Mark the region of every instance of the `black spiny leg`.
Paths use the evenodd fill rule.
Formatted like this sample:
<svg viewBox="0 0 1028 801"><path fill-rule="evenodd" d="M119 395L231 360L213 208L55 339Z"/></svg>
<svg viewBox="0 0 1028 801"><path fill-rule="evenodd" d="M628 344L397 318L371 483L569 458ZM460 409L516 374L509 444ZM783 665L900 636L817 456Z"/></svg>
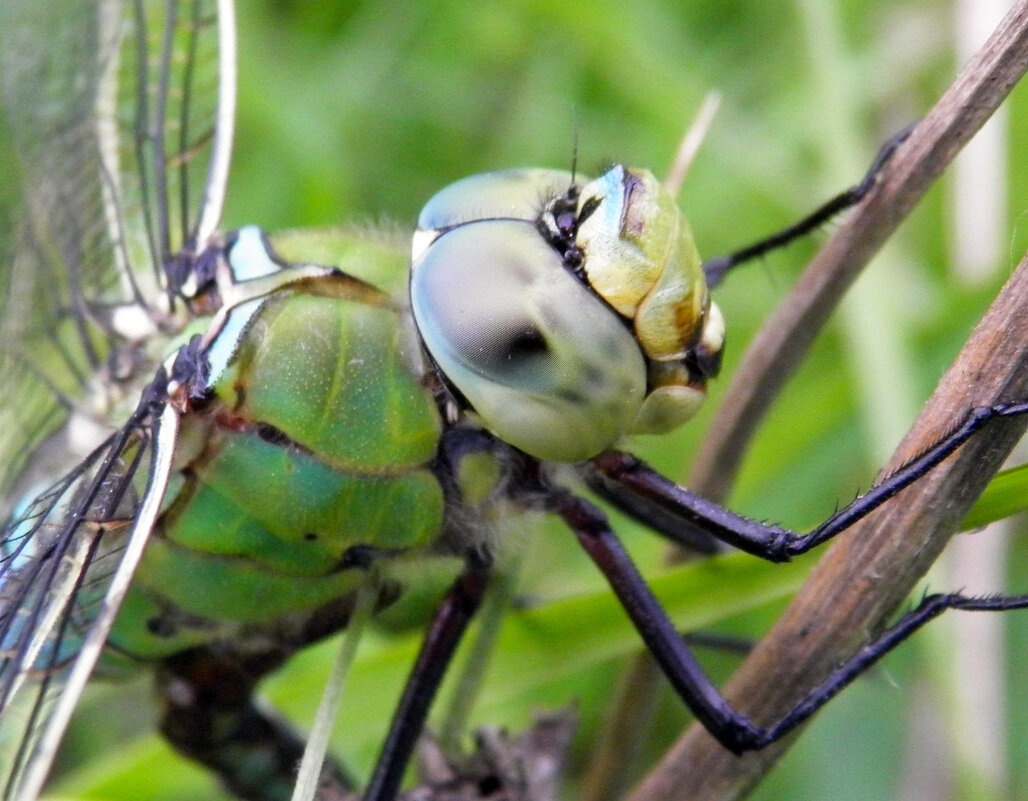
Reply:
<svg viewBox="0 0 1028 801"><path fill-rule="evenodd" d="M660 510L666 518L677 517L689 543L695 530L700 530L739 549L773 562L783 562L817 547L842 532L938 465L983 426L994 420L1028 414L1028 402L979 407L971 410L959 426L851 503L837 512L810 533L802 534L742 517L674 483L632 455L616 451L608 451L581 466L585 480L604 497L628 497L638 507L652 506ZM681 540L665 524L657 532L677 542ZM621 507L631 512L632 504L621 503Z"/></svg>
<svg viewBox="0 0 1028 801"><path fill-rule="evenodd" d="M232 794L255 801L287 801L291 798L297 770L306 744L287 724L254 705L254 691L258 680L281 664L282 659L263 657L247 663L207 648L197 648L166 660L158 672L158 690L165 707L160 727L165 738L181 753L213 770ZM334 788L340 795L354 785L340 767L327 760L322 773L322 786Z"/></svg>
<svg viewBox="0 0 1028 801"><path fill-rule="evenodd" d="M760 257L772 251L783 247L817 229L843 211L854 206L866 197L875 184L878 176L895 151L909 136L917 123L903 130L883 145L861 182L839 194L793 225L727 256L711 259L702 265L709 287L719 285L727 272L740 264Z"/></svg>
<svg viewBox="0 0 1028 801"><path fill-rule="evenodd" d="M726 748L736 753L763 748L784 736L806 720L859 675L923 625L949 608L977 611L1003 611L1028 607L1028 596L1007 598L969 598L958 594L927 596L917 608L856 653L779 720L768 727L758 727L730 707L702 670L610 528L602 513L586 501L556 489L548 499L548 508L559 514L603 573L649 649L678 694L705 728Z"/></svg>
<svg viewBox="0 0 1028 801"><path fill-rule="evenodd" d="M370 783L364 795L364 801L392 801L397 795L404 773L424 724L429 708L452 657L468 624L480 605L488 583L489 565L479 557L470 555L464 570L453 584L436 612L391 724L389 732Z"/></svg>

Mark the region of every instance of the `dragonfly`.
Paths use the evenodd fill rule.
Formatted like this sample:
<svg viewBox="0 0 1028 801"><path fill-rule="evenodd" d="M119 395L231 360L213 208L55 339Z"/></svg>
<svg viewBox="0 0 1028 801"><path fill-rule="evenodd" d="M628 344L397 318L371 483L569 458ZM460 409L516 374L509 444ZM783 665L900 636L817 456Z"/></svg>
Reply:
<svg viewBox="0 0 1028 801"><path fill-rule="evenodd" d="M0 543L0 724L6 798L36 796L69 717L89 676L153 666L165 709L161 732L178 750L216 771L227 788L244 798L285 797L304 743L254 704L255 684L293 653L347 626L363 590L383 609L401 593L404 579L433 559L454 565L454 578L432 622L364 797L394 799L443 673L486 591L494 566L494 518L538 511L560 519L600 569L683 701L729 751L761 749L792 731L901 638L947 607L1003 611L1028 605L1026 598L930 597L781 720L761 728L727 705L675 631L601 511L575 488L580 485L663 536L698 551L714 551L718 540L770 561L784 561L824 543L926 473L993 419L1028 412L1023 399L973 412L962 427L807 535L748 520L687 491L618 446L624 435L674 430L694 414L719 366L726 327L709 290L734 266L782 243L777 238L702 265L683 215L651 172L616 165L592 180L564 170L511 170L469 177L441 190L425 204L408 254L356 237L340 237L332 267L283 258L257 227L219 234L233 131L235 42L232 4L83 2L71 14L9 4L1 20L4 93L25 198L4 275L2 411L12 421L2 460L6 523ZM364 276L379 271L405 275L409 265L409 296L392 294ZM839 205L828 204L790 232L788 239L819 226ZM346 789L353 784L341 767L328 765L326 779ZM893 141L854 200L870 187Z"/></svg>

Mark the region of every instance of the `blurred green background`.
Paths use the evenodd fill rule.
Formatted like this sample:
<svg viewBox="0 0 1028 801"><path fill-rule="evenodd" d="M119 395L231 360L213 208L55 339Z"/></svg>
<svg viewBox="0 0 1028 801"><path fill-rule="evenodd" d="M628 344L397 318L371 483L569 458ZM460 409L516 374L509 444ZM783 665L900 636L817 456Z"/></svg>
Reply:
<svg viewBox="0 0 1028 801"><path fill-rule="evenodd" d="M254 222L270 230L341 225L411 227L421 205L436 189L467 174L517 166L569 168L576 143L581 172L616 160L666 173L684 130L708 91L720 92L723 104L680 195L703 255L716 256L779 228L858 179L882 141L929 110L963 63L954 41L989 4L917 0L642 0L636 2L324 3L249 0L239 5L240 103L225 228ZM1028 109L1024 88L1015 90L991 158L998 177L972 205L973 217L955 210L954 197L972 195L948 173L882 254L780 400L756 442L731 503L733 510L803 529L814 525L869 484L1027 244L1028 186L1019 157L1028 151ZM1028 717L1021 677L1028 663L1028 619L1011 615L998 650L976 644L974 653L986 657L967 680L958 672L966 662L947 623L939 623L831 703L753 797L762 800L1028 798ZM116 748L106 741L110 705L147 707L142 684L128 702L122 688L98 688L67 750L91 741L100 753L70 758L57 791L90 798L219 798L215 786L149 737L115 734ZM747 342L824 238L815 236L730 278L716 296L730 327L724 375L699 419L673 438L639 442L638 452L673 477L685 481L693 455ZM523 727L533 710L577 703L582 722L569 772L568 797L572 797L625 657L597 659L569 674L558 664L523 664L539 674L523 688L483 700L475 722ZM394 657L388 635L372 639L365 653L382 685L350 705L339 726L336 748L364 772L400 690L383 664ZM520 592L541 603L602 590L602 582L567 534L546 526L525 557L557 566L525 583ZM697 594L726 588L742 604L704 613L705 629L758 638L782 607L789 582L759 598L731 567L695 575ZM309 697L316 699L327 651L300 659L268 690L299 719L310 719ZM641 772L689 722L678 701L663 687ZM628 545L646 573L660 572L663 545L619 520ZM1022 535L1004 558L1011 588L1028 589L1028 555ZM996 681L998 714L976 699L977 714L968 720L956 697ZM720 684L739 661L728 654L702 655ZM996 230L970 249L976 260L956 256L963 233L986 232ZM929 584L934 590L965 586L970 580L941 570ZM975 590L1000 591L1006 586L1002 567ZM517 653L500 662L516 671Z"/></svg>

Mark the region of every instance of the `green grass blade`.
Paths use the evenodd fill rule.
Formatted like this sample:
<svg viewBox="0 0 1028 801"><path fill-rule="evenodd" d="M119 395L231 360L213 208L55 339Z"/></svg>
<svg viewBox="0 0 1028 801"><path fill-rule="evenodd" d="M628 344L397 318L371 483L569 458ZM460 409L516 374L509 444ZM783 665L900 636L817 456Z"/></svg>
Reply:
<svg viewBox="0 0 1028 801"><path fill-rule="evenodd" d="M1028 463L1018 467L1003 471L996 476L962 522L961 531L976 529L1023 511L1028 510Z"/></svg>

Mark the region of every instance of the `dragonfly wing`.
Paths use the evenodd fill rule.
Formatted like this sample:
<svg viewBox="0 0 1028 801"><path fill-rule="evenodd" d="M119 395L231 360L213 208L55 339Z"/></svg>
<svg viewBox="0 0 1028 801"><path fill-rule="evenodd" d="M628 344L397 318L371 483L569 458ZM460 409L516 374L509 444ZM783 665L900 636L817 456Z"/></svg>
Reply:
<svg viewBox="0 0 1028 801"><path fill-rule="evenodd" d="M140 46L134 56L127 51L121 84L136 87L131 116L134 122L131 155L135 160L134 170L124 169L122 175L133 175L135 185L126 187L126 196L141 201L151 262L163 268L159 279L174 291L188 278L190 259L205 247L220 218L227 183L235 109L236 42L233 4L230 0L183 0L177 3L151 1L133 5L129 21L133 42Z"/></svg>
<svg viewBox="0 0 1028 801"><path fill-rule="evenodd" d="M97 660L158 515L169 483L179 416L167 401L161 376L149 388L130 422L104 442L89 458L17 512L0 535L0 746L0 774L6 782L2 798L35 799L80 693Z"/></svg>
<svg viewBox="0 0 1028 801"><path fill-rule="evenodd" d="M5 435L0 442L0 486L8 489L23 470L29 454L68 420L72 402L86 394L90 375L98 371L110 348L103 331L89 315L89 306L104 297L118 277L110 256L112 244L105 228L102 191L95 178L101 160L95 114L89 110L100 94L101 64L111 62L118 35L103 29L101 9L84 3L66 7L14 2L0 5L0 83L21 203L5 211L0 253L6 269L0 271L0 396Z"/></svg>
<svg viewBox="0 0 1028 801"><path fill-rule="evenodd" d="M225 0L141 0L129 4L113 0L51 4L25 0L0 2L0 89L12 163L7 171L16 182L20 201L0 214L0 372L0 488L0 518L38 481L59 474L33 455L74 416L94 426L69 433L53 449L65 469L70 446L84 457L114 426L97 435L96 419L124 418L137 391L162 359L144 346L156 332L170 328L171 291L184 283L220 216L228 167L234 105L234 38L231 4ZM83 444L66 441L76 433L84 435Z"/></svg>
<svg viewBox="0 0 1028 801"><path fill-rule="evenodd" d="M219 218L227 174L234 102L234 35L230 0L85 0L71 4L5 0L0 5L0 94L2 113L0 155L9 156L18 201L0 206L0 521L9 520L0 531L0 789L2 798L32 798L38 792L59 737L103 644L167 487L177 425L160 371L131 417L131 403L165 355L167 337L188 320L174 294L187 281Z"/></svg>

